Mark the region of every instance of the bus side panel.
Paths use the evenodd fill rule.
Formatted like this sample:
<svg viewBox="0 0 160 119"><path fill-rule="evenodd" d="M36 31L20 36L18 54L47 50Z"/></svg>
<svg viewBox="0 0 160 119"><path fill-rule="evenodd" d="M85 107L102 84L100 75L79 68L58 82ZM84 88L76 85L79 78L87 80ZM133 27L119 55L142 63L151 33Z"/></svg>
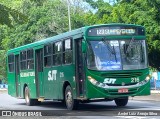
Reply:
<svg viewBox="0 0 160 119"><path fill-rule="evenodd" d="M8 73L8 94L14 97L16 97L16 88L15 75L14 73Z"/></svg>
<svg viewBox="0 0 160 119"><path fill-rule="evenodd" d="M74 89L75 91L75 83L73 82L74 80L75 74L74 76L75 69L74 71L74 66L72 65L65 65L63 66L56 67L50 68L45 68L44 71L44 86L45 98L50 99L63 99L63 85L65 81L68 81L70 84L73 90Z"/></svg>
<svg viewBox="0 0 160 119"><path fill-rule="evenodd" d="M62 78L61 76L60 78L60 73L62 68L61 66L56 66L58 67L49 68L45 68L44 71L44 86L45 98L50 99L59 99L59 96L61 92L60 80L61 82Z"/></svg>
<svg viewBox="0 0 160 119"><path fill-rule="evenodd" d="M40 74L39 72L38 77L40 77L38 84L39 86L39 90L37 87L36 90L38 91L39 95L39 97L44 96L44 88L43 90L44 81L43 76L44 78L43 74L44 76L43 72L41 73Z"/></svg>
<svg viewBox="0 0 160 119"><path fill-rule="evenodd" d="M31 98L37 98L36 89L35 78L31 77L33 78L28 79L31 81L29 81L30 83L29 82L30 95Z"/></svg>
<svg viewBox="0 0 160 119"><path fill-rule="evenodd" d="M25 84L27 84L28 88L29 86L30 92L30 97L33 98L37 98L36 92L35 77L35 72L31 70L29 71L30 70L21 72L20 82L21 80L20 84L21 82L21 92L23 92L23 93L20 94L23 95L24 95L24 91L23 89Z"/></svg>
<svg viewBox="0 0 160 119"><path fill-rule="evenodd" d="M69 82L70 85L72 89L73 93L73 97L75 100L76 96L76 89L75 74L75 67L72 63L72 65L66 65L62 66L62 68L60 70L60 84L64 84L62 83L67 81L68 82ZM63 85L61 85L62 87L59 88L61 89L59 89L61 93L60 92L60 97L63 97L63 89L62 91L63 87Z"/></svg>

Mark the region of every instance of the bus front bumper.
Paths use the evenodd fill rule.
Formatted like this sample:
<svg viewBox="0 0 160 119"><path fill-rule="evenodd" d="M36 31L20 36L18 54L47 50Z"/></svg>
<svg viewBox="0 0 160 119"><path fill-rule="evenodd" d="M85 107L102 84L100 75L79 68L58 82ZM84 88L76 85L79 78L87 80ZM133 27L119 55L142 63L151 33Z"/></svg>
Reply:
<svg viewBox="0 0 160 119"><path fill-rule="evenodd" d="M91 84L89 87L90 87L88 91L88 96L86 97L90 98L94 98L98 97L100 98L104 97L110 99L112 99L120 97L136 96L149 95L150 95L150 81L148 80L144 80L140 82L138 82L138 83L134 85L120 86L109 86L105 84L92 82L90 80Z"/></svg>

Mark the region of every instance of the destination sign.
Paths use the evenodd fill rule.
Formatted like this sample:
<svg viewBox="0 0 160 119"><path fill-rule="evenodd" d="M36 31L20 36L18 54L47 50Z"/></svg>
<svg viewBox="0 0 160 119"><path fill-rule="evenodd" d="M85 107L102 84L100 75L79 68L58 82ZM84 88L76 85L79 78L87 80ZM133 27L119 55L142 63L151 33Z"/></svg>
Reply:
<svg viewBox="0 0 160 119"><path fill-rule="evenodd" d="M88 36L98 36L113 35L144 35L144 29L142 28L138 28L134 27L136 28L132 27L99 27L97 28L92 28L88 30Z"/></svg>

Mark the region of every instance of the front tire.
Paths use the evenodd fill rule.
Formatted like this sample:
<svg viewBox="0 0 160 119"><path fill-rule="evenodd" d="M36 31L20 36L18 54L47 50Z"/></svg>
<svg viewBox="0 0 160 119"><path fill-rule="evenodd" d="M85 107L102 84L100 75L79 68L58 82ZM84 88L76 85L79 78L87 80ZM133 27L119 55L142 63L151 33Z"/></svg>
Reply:
<svg viewBox="0 0 160 119"><path fill-rule="evenodd" d="M25 97L26 105L31 106L40 104L40 102L36 99L31 99L30 96L30 92L28 86L25 87L25 91L24 94L25 92Z"/></svg>
<svg viewBox="0 0 160 119"><path fill-rule="evenodd" d="M78 104L79 102L75 99L73 99L73 93L71 87L68 85L65 90L65 100L66 106L68 110L74 110L78 108Z"/></svg>
<svg viewBox="0 0 160 119"><path fill-rule="evenodd" d="M124 97L126 98L119 98L115 99L115 102L117 106L126 106L128 102L128 97Z"/></svg>

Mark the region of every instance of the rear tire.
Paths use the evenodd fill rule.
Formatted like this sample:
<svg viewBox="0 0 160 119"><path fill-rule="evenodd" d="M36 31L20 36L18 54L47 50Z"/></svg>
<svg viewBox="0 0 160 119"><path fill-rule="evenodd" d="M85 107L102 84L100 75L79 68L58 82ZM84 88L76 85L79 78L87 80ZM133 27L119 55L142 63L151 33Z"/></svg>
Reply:
<svg viewBox="0 0 160 119"><path fill-rule="evenodd" d="M24 94L25 92L25 97L26 105L31 106L35 105L39 105L41 102L38 101L38 99L31 99L30 96L30 92L28 86L25 87L25 91Z"/></svg>
<svg viewBox="0 0 160 119"><path fill-rule="evenodd" d="M115 102L117 106L126 106L128 102L128 97L124 97L126 98L119 98L115 99Z"/></svg>
<svg viewBox="0 0 160 119"><path fill-rule="evenodd" d="M78 108L78 104L79 104L78 100L74 99L73 98L73 93L71 87L68 85L65 90L65 100L66 106L68 110L76 110Z"/></svg>

